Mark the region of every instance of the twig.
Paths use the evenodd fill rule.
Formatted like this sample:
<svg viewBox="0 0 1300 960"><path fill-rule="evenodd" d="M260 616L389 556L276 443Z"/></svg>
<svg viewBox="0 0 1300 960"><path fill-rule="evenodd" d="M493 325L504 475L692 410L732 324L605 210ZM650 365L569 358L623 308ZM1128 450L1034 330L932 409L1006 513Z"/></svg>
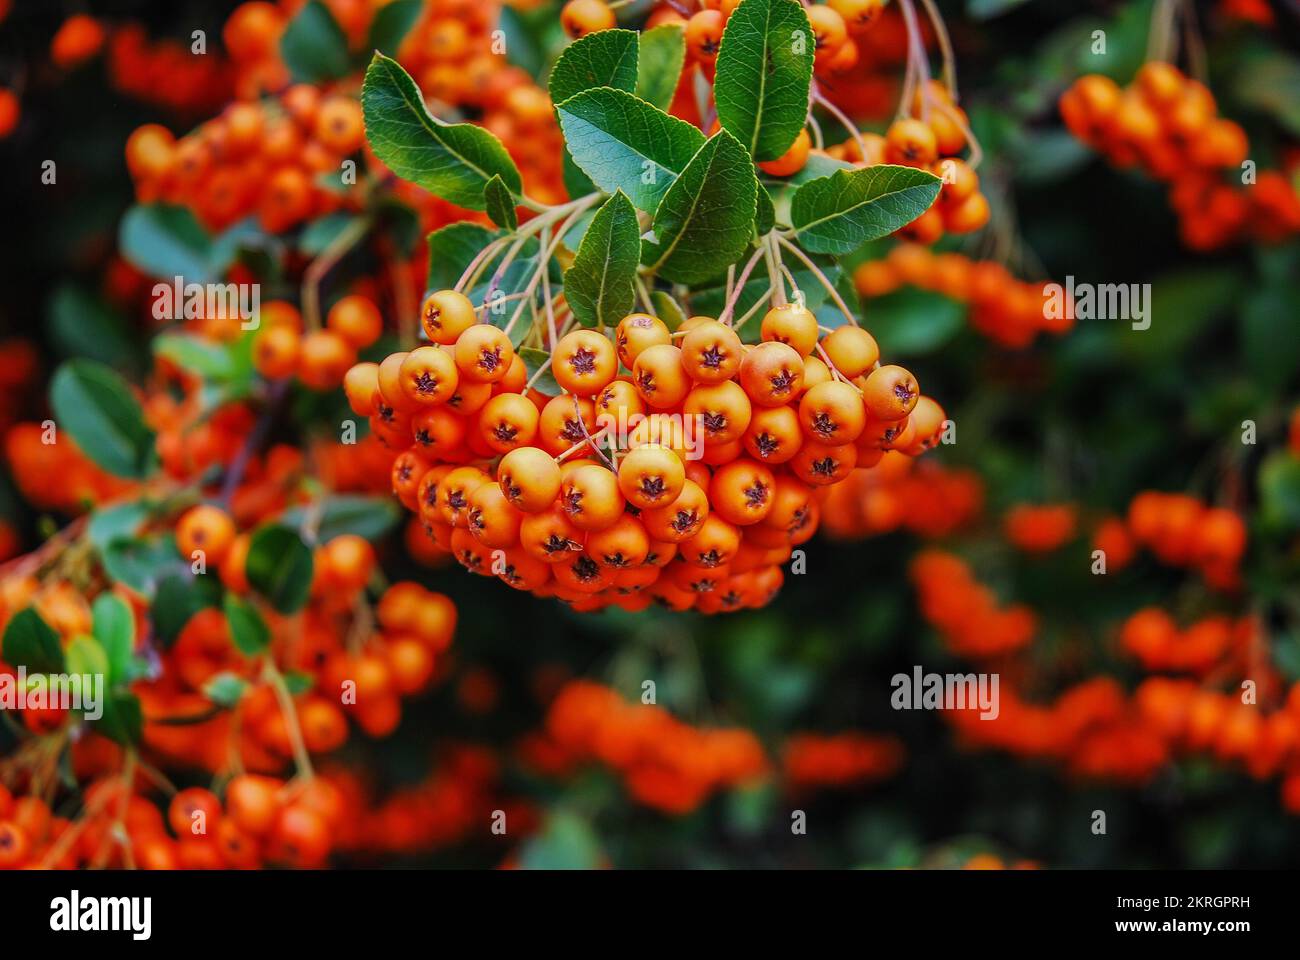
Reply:
<svg viewBox="0 0 1300 960"><path fill-rule="evenodd" d="M372 225L369 217L359 217L354 220L330 242L320 255L313 260L304 271L302 293L303 310L308 329L313 331L321 329L320 294L320 284L325 276L365 235Z"/></svg>
<svg viewBox="0 0 1300 960"><path fill-rule="evenodd" d="M729 320L736 304L743 291L751 273L760 258L765 255L765 242L760 242L759 248L755 252L742 270L731 296L726 303L718 318L720 322L730 325Z"/></svg>
<svg viewBox="0 0 1300 960"><path fill-rule="evenodd" d="M818 280L850 323L855 326L859 325L856 316L848 307L839 292L826 276L808 256L794 244L784 238L778 237L778 242L800 260Z"/></svg>

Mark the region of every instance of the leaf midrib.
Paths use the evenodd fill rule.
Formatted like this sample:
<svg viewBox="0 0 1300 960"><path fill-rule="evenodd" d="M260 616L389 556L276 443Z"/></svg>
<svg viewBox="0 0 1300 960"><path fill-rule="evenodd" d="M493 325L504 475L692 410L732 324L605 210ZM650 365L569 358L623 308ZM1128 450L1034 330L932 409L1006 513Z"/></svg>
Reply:
<svg viewBox="0 0 1300 960"><path fill-rule="evenodd" d="M690 223L700 200L704 193L702 188L692 198L687 214L683 219L682 225L668 247L649 269L653 272L658 270L676 248ZM720 145L720 141L714 147L703 176L701 183L706 183L716 161Z"/></svg>
<svg viewBox="0 0 1300 960"><path fill-rule="evenodd" d="M928 184L920 183L889 191L855 203L848 207L812 221L796 229L796 233L803 233L823 223L846 216L860 208L909 191L924 188Z"/></svg>
<svg viewBox="0 0 1300 960"><path fill-rule="evenodd" d="M412 103L402 85L393 72L392 67L396 62L384 57L380 62L402 101L416 115L420 126L424 129L450 154L459 160L485 181L492 179L484 170L450 145L438 132L443 125L430 114L421 96L417 98L418 103ZM400 122L391 120L386 122Z"/></svg>

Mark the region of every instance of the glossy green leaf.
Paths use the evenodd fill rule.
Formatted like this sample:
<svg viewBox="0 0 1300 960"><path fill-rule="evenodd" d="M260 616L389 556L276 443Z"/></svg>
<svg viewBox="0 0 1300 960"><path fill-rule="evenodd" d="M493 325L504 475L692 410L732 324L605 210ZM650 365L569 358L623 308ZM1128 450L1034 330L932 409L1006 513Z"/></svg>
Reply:
<svg viewBox="0 0 1300 960"><path fill-rule="evenodd" d="M212 264L213 242L189 208L159 204L132 206L123 218L119 228L118 245L125 259L149 276L169 281L181 276L185 282L201 283L216 280Z"/></svg>
<svg viewBox="0 0 1300 960"><path fill-rule="evenodd" d="M705 141L703 134L693 125L667 114L628 92L609 88L598 88L580 93L560 104L557 109L567 148L577 166L602 190L611 194L621 189L639 209L653 213L662 198Z"/></svg>
<svg viewBox="0 0 1300 960"><path fill-rule="evenodd" d="M683 283L701 282L715 276L739 258L749 246L755 216L757 184L749 154L727 130L721 130L703 146L664 197L654 217L655 243L645 242L642 259L657 273L667 279Z"/></svg>
<svg viewBox="0 0 1300 960"><path fill-rule="evenodd" d="M63 672L65 663L64 655L58 634L46 622L34 608L29 607L19 611L12 616L3 634L2 650L4 662L13 667L26 667L29 672L55 673Z"/></svg>
<svg viewBox="0 0 1300 960"><path fill-rule="evenodd" d="M714 90L719 121L723 127L735 135L756 161L774 160L788 150L806 123L815 49L813 34L806 11L797 0L743 0L728 19L717 60Z"/></svg>
<svg viewBox="0 0 1300 960"><path fill-rule="evenodd" d="M615 326L632 308L635 296L634 283L640 256L640 232L635 208L625 194L619 190L597 212L580 243L572 265L563 277L566 300L580 324L588 327Z"/></svg>
<svg viewBox="0 0 1300 960"><path fill-rule="evenodd" d="M253 605L232 594L226 594L223 608L235 647L247 656L254 656L266 651L270 642L270 631L265 621Z"/></svg>
<svg viewBox="0 0 1300 960"><path fill-rule="evenodd" d="M145 423L142 410L126 383L115 371L95 361L79 359L65 362L56 372L50 385L50 400L58 428L70 435L83 452L99 466L116 476L140 479L148 475L154 463L154 434Z"/></svg>
<svg viewBox="0 0 1300 960"><path fill-rule="evenodd" d="M281 57L295 79L299 81L314 83L341 78L351 71L351 66L346 35L326 5L318 0L309 0L285 27L280 42Z"/></svg>
<svg viewBox="0 0 1300 960"><path fill-rule="evenodd" d="M311 550L294 530L280 524L272 524L261 527L253 534L246 563L246 572L249 583L281 613L294 613L304 606L308 598L313 572L313 559Z"/></svg>
<svg viewBox="0 0 1300 960"><path fill-rule="evenodd" d="M202 688L203 694L216 705L227 708L234 707L243 697L248 690L250 685L243 677L231 672L223 672L215 675L204 684Z"/></svg>
<svg viewBox="0 0 1300 960"><path fill-rule="evenodd" d="M135 618L132 610L122 598L110 592L104 592L97 597L92 606L92 633L105 653L110 681L115 682L125 679L128 675L135 642Z"/></svg>
<svg viewBox="0 0 1300 960"><path fill-rule="evenodd" d="M550 354L546 351L536 348L526 347L519 350L519 355L525 364L527 374L535 389L548 396L556 396L563 392L559 386L547 365L550 359ZM543 367L547 368L534 382L533 378Z"/></svg>
<svg viewBox="0 0 1300 960"><path fill-rule="evenodd" d="M179 636L192 617L200 611L218 605L220 598L220 587L216 574L194 575L188 566L171 568L158 579L150 609L150 615L157 640L165 647L169 647Z"/></svg>
<svg viewBox="0 0 1300 960"><path fill-rule="evenodd" d="M558 104L585 90L601 87L610 87L631 92L636 88L638 73L638 46L637 33L631 30L611 29L587 34L567 46L556 61L549 78L548 87L552 102Z"/></svg>
<svg viewBox="0 0 1300 960"><path fill-rule="evenodd" d="M499 176L509 190L517 195L521 189L520 173L501 142L487 130L471 123L447 124L431 115L415 82L395 60L376 52L366 72L361 95L367 136L376 155L396 174L453 203L475 210L484 210L484 187L493 176Z"/></svg>
<svg viewBox="0 0 1300 960"><path fill-rule="evenodd" d="M484 187L484 208L490 219L502 229L513 231L519 226L515 199L498 174L494 175Z"/></svg>
<svg viewBox="0 0 1300 960"><path fill-rule="evenodd" d="M109 693L106 697L102 717L92 725L99 732L122 745L137 744L141 739L143 727L143 715L139 699L133 694L122 691Z"/></svg>
<svg viewBox="0 0 1300 960"><path fill-rule="evenodd" d="M864 243L890 234L921 216L933 203L942 184L940 179L927 171L904 166L879 165L850 171L839 171L828 177L812 180L799 188L791 202L791 222L798 235L798 242L810 253L847 254Z"/></svg>
<svg viewBox="0 0 1300 960"><path fill-rule="evenodd" d="M367 49L377 50L390 56L396 56L398 47L417 22L424 7L422 0L395 0L379 8L372 21L367 42Z"/></svg>
<svg viewBox="0 0 1300 960"><path fill-rule="evenodd" d="M316 532L318 540L325 542L344 534L359 536L370 541L377 541L389 532L400 519L401 511L391 496L368 496L353 494L338 494L326 497L313 509L319 509ZM281 522L290 527L300 528L307 522L309 511L303 507L293 507L281 514Z"/></svg>
<svg viewBox="0 0 1300 960"><path fill-rule="evenodd" d="M433 291L452 288L477 254L498 235L496 231L480 224L469 222L456 222L431 233L427 237L429 264L426 290Z"/></svg>
<svg viewBox="0 0 1300 960"><path fill-rule="evenodd" d="M638 96L662 110L667 110L672 102L682 73L685 57L684 26L678 23L667 23L642 32L639 37L639 52L635 91Z"/></svg>

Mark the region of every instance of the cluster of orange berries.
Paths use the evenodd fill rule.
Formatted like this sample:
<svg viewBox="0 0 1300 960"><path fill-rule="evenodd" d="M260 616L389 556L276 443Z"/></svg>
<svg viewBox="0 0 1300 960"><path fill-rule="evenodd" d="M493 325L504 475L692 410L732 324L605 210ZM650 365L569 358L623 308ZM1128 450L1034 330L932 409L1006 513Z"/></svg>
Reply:
<svg viewBox="0 0 1300 960"><path fill-rule="evenodd" d="M1196 568L1210 585L1223 590L1235 589L1240 583L1240 564L1248 545L1248 531L1240 514L1226 507L1211 507L1191 495L1144 490L1131 501L1127 516L1127 527L1133 541L1151 551L1159 561L1169 566ZM1115 561L1108 553L1108 565Z"/></svg>
<svg viewBox="0 0 1300 960"><path fill-rule="evenodd" d="M1251 777L1262 780L1282 775L1282 805L1291 813L1300 814L1300 684L1293 685L1281 708L1270 710L1242 700L1241 693L1226 693L1204 687L1196 680L1154 676L1143 680L1129 697L1112 678L1093 678L1068 688L1046 706L1026 702L1004 684L1000 692L1000 712L996 718L982 719L977 708L946 712L968 743L1008 750L1022 756L1057 760L1076 776L1140 784L1147 782L1179 755L1208 755L1223 763L1239 763Z"/></svg>
<svg viewBox="0 0 1300 960"><path fill-rule="evenodd" d="M977 473L966 469L949 469L932 462L922 462L888 451L875 467L855 469L844 482L831 487L822 503L822 530L835 539L850 540L881 535L901 529L931 539L946 537L972 522L981 512L983 504L983 485Z"/></svg>
<svg viewBox="0 0 1300 960"><path fill-rule="evenodd" d="M782 751L782 767L784 780L792 789L801 790L829 787L844 787L877 781L893 775L902 764L905 753L902 743L893 736L876 736L855 732L824 735L810 733L794 734L785 741Z"/></svg>
<svg viewBox="0 0 1300 960"><path fill-rule="evenodd" d="M24 498L37 507L66 514L79 514L90 505L111 501L131 489L131 483L106 472L83 454L67 433L51 433L42 423L22 422L11 427L5 437L5 455L13 478Z"/></svg>
<svg viewBox="0 0 1300 960"><path fill-rule="evenodd" d="M1251 230L1262 239L1279 240L1300 230L1300 200L1280 172L1263 171L1254 184L1242 190L1222 180L1225 170L1240 175L1250 147L1240 125L1220 115L1212 91L1167 62L1151 61L1142 66L1131 85L1124 89L1105 76L1092 74L1079 78L1061 97L1059 107L1067 127L1077 138L1103 153L1112 165L1122 168L1140 166L1152 177L1172 184L1171 204L1180 217L1180 234L1192 249L1213 249L1235 241Z"/></svg>
<svg viewBox="0 0 1300 960"><path fill-rule="evenodd" d="M1251 618L1234 619L1219 615L1204 617L1183 630L1179 629L1173 617L1160 607L1147 607L1132 614L1121 626L1119 636L1122 647L1139 660L1145 670L1183 672L1203 675L1219 667L1227 667L1235 664L1240 668L1247 664L1252 644L1257 635L1257 626Z"/></svg>
<svg viewBox="0 0 1300 960"><path fill-rule="evenodd" d="M1270 710L1256 704L1243 702L1241 691L1224 693L1201 685L1197 680L1153 676L1140 683L1132 699L1143 722L1156 731L1176 754L1207 754L1224 763L1238 763L1253 779L1266 780L1281 775L1281 804L1289 813L1300 815L1300 684L1293 684L1277 709Z"/></svg>
<svg viewBox="0 0 1300 960"><path fill-rule="evenodd" d="M1005 513L1003 520L1003 531L1009 543L1027 553L1044 553L1053 551L1074 538L1077 529L1078 513L1076 506L1068 503L1052 504L1026 504L1016 504Z"/></svg>
<svg viewBox="0 0 1300 960"><path fill-rule="evenodd" d="M957 655L977 659L1001 656L1025 649L1032 641L1038 627L1038 618L1030 608L1023 604L1000 605L993 591L976 580L968 564L952 553L928 548L917 554L909 565L909 576L918 592L918 608L923 618L939 630L949 650Z"/></svg>
<svg viewBox="0 0 1300 960"><path fill-rule="evenodd" d="M492 811L503 811L509 836L527 835L536 825L531 809L499 795L500 765L495 756L483 747L451 743L440 750L431 772L418 783L397 788L382 798L375 797L368 784L350 769L327 770L323 775L341 793L347 813L334 839L336 851L354 857L405 856L449 846L483 829Z"/></svg>
<svg viewBox="0 0 1300 960"><path fill-rule="evenodd" d="M153 869L251 869L267 864L305 868L323 867L331 851L331 835L340 827L343 808L337 791L322 779L291 783L257 774L241 774L226 783L224 804L212 791L194 786L174 793L166 805L166 814L145 795L143 784L127 784L121 776L98 779L84 790L82 812L76 821L54 815L45 801L33 795L14 798L0 785L0 868L51 867L62 869L93 867Z"/></svg>
<svg viewBox="0 0 1300 960"><path fill-rule="evenodd" d="M114 88L142 102L160 105L177 113L208 114L231 98L233 72L229 63L217 53L194 55L186 45L174 39L151 40L142 25L128 24L114 30L108 43L107 64L110 81Z"/></svg>
<svg viewBox="0 0 1300 960"><path fill-rule="evenodd" d="M470 0L430 0L400 44L396 57L437 107L468 107L483 111L479 122L501 139L519 167L528 194L544 203L563 200L561 175L562 138L549 99L525 71L507 63L496 32L502 4ZM283 89L289 83L289 73L280 56L279 41L286 24L300 3L285 4L285 11L265 2L242 3L227 21L223 34L225 45L238 68L237 93L246 100ZM382 6L369 0L328 0L326 5L343 30L354 53L363 51L373 22ZM417 195L423 206L429 199L423 190L408 185L397 190Z"/></svg>
<svg viewBox="0 0 1300 960"><path fill-rule="evenodd" d="M906 285L938 293L969 306L969 322L974 329L1002 346L1017 349L1029 346L1040 332L1062 335L1073 326L1074 309L1068 304L1058 313L1047 309L1043 283L1018 280L1002 263L972 259L956 252L936 254L924 246L909 243L896 245L886 257L865 262L856 269L853 279L857 293L866 298L885 296Z"/></svg>
<svg viewBox="0 0 1300 960"><path fill-rule="evenodd" d="M165 127L150 123L131 133L126 146L127 165L135 181L137 196L142 202L159 201L191 207L204 226L218 231L254 213L267 231L280 232L344 206L349 188L342 185L342 161L358 153L365 142L361 104L353 97L340 94L323 95L317 87L303 84L290 87L279 99L262 103L237 102L178 141ZM338 190L318 182L326 173L338 179Z"/></svg>
<svg viewBox="0 0 1300 960"><path fill-rule="evenodd" d="M400 453L392 465L393 490L424 522L432 538L472 572L499 577L514 586L591 611L612 604L636 611L656 600L672 608L719 612L766 604L784 580L779 564L816 531L818 514L816 490L844 480L856 465L876 463L888 449L916 456L936 443L945 417L937 402L921 397L914 376L899 366L878 366L879 350L870 334L855 326L840 327L821 340L815 315L795 303L771 309L762 320L762 343L745 346L731 327L707 317L692 317L674 335L660 319L643 313L624 317L611 338L585 328L564 335L551 351L550 368L558 396L528 388L528 372L503 329L478 321L478 312L464 295L447 289L428 296L421 318L432 344L352 367L343 384L354 413L369 417L372 432Z"/></svg>
<svg viewBox="0 0 1300 960"><path fill-rule="evenodd" d="M681 815L695 810L716 792L754 782L768 773L768 762L761 745L750 731L739 728L699 729L672 716L667 710L654 705L628 704L614 690L589 681L572 681L561 690L550 705L546 719L546 734L552 745L575 762L597 761L620 773L629 795L637 802L667 814Z"/></svg>
<svg viewBox="0 0 1300 960"><path fill-rule="evenodd" d="M76 14L66 19L60 26L51 41L50 52L52 62L61 69L72 69L97 55L103 47L108 33L103 24L88 14Z"/></svg>
<svg viewBox="0 0 1300 960"><path fill-rule="evenodd" d="M343 297L332 306L327 315L324 329L303 333L301 317L298 310L285 301L274 301L265 305L261 311L262 323L253 341L253 363L258 372L267 379L276 380L294 376L307 387L319 391L336 389L357 359L357 353L374 343L383 332L383 318L377 306L368 297L353 294Z"/></svg>
<svg viewBox="0 0 1300 960"><path fill-rule="evenodd" d="M967 744L1004 750L1022 757L1053 760L1063 765L1072 775L1086 778L1133 784L1145 783L1172 758L1166 739L1144 719L1113 678L1089 678L1063 691L1053 701L1042 705L1025 701L1004 678L999 690L997 717L983 715L979 707L944 711Z"/></svg>

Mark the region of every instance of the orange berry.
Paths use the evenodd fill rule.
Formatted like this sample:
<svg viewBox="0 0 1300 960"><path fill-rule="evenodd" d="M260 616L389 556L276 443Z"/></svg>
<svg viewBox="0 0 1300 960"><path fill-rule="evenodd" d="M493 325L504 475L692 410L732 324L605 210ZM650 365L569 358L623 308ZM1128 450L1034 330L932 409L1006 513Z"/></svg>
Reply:
<svg viewBox="0 0 1300 960"><path fill-rule="evenodd" d="M354 347L359 350L369 346L377 340L382 333L383 321L379 310L369 298L356 295L350 295L342 298L331 308L327 316L326 326L340 335Z"/></svg>

